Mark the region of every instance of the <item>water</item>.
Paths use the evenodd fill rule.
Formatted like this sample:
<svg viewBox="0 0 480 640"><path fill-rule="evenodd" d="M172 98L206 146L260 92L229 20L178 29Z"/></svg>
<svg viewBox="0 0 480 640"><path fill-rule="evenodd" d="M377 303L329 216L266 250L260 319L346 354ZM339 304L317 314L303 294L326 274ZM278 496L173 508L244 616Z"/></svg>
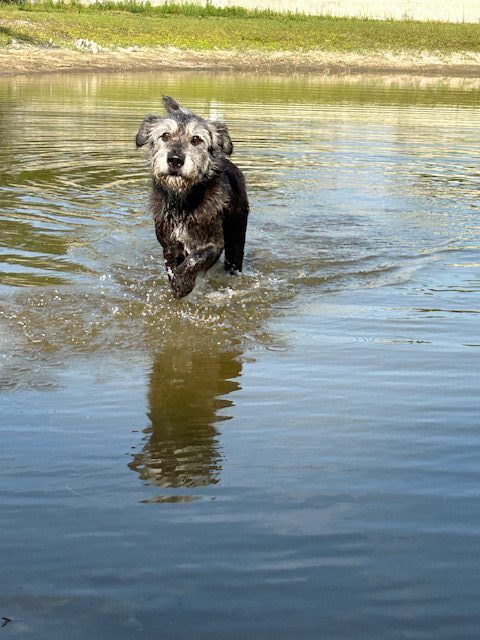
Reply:
<svg viewBox="0 0 480 640"><path fill-rule="evenodd" d="M167 638L292 639L472 639L480 634L478 599L480 584L479 254L480 117L478 80L276 77L185 74L78 75L11 79L0 82L0 239L0 430L1 559L0 615L13 620L0 629L1 638L69 639ZM236 147L234 157L246 175L252 208L244 275L231 278L215 267L190 298L179 302L171 297L147 208L149 181L143 154L134 149L133 139L143 115L160 110L160 94L168 93L199 113L227 119Z"/></svg>

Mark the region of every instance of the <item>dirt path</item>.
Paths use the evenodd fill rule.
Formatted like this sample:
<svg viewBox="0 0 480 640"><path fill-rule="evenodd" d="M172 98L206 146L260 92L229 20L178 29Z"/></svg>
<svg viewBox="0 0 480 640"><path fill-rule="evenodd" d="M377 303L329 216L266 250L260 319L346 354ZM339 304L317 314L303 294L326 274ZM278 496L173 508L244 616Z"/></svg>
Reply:
<svg viewBox="0 0 480 640"><path fill-rule="evenodd" d="M358 54L317 51L298 52L230 51L198 51L169 48L143 48L135 47L111 50L98 50L94 53L87 47L82 50L51 48L39 48L15 44L0 50L0 76L62 72L109 71L188 69L247 70L257 72L293 72L338 73L396 73L418 75L460 77L480 77L480 54L468 53L442 56L428 53L401 52L396 54L391 52L381 52L362 55Z"/></svg>

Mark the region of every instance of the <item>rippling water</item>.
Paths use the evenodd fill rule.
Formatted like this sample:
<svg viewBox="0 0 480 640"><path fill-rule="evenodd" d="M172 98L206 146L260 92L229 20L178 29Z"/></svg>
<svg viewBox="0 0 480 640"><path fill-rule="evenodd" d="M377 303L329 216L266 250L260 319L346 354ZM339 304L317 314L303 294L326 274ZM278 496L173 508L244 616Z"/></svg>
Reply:
<svg viewBox="0 0 480 640"><path fill-rule="evenodd" d="M11 619L0 631L5 638L62 639L87 638L371 639L400 638L471 639L479 636L480 543L479 290L480 83L476 80L275 77L184 74L79 75L13 79L0 81L0 432L0 470L2 575L0 617ZM235 145L234 159L246 174L251 203L245 273L232 279L216 266L188 299L178 302L171 297L147 207L149 183L145 159L132 143L143 115L161 110L159 97L166 92L201 114L227 119Z"/></svg>

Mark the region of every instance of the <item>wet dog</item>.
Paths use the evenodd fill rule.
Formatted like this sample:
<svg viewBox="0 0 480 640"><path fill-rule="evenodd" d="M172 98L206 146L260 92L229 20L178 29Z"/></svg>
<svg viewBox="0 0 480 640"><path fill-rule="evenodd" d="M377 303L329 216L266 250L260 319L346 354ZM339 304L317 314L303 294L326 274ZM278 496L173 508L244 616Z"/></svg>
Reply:
<svg viewBox="0 0 480 640"><path fill-rule="evenodd" d="M207 120L182 107L172 98L164 96L163 101L168 115L164 117L149 115L144 118L136 137L137 147L148 144L150 166L153 178L151 201L157 239L163 248L164 260L174 296L178 299L189 294L194 288L197 275L200 271L206 271L217 262L222 252L225 251L224 269L231 274L242 270L246 229L249 207L244 178L241 172L228 158L232 153L233 145L226 125L222 122Z"/></svg>

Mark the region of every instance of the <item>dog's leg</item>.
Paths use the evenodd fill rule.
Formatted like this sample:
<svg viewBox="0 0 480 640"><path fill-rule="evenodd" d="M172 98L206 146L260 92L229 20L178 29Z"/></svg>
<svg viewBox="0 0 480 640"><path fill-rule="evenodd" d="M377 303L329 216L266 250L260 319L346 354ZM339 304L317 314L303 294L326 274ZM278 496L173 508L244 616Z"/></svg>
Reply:
<svg viewBox="0 0 480 640"><path fill-rule="evenodd" d="M248 201L243 177L239 170L235 166L230 163L227 175L234 196L232 205L224 210L222 216L225 254L224 269L231 274L242 271L244 253L245 237L246 233L249 209Z"/></svg>
<svg viewBox="0 0 480 640"><path fill-rule="evenodd" d="M244 253L245 239L247 224L247 211L241 215L231 216L225 219L223 224L225 251L224 269L232 275L242 271Z"/></svg>
<svg viewBox="0 0 480 640"><path fill-rule="evenodd" d="M202 270L206 271L217 261L221 253L218 248L213 245L209 245L203 249L197 250L189 254L186 258L175 270L171 282L173 293L176 298L181 298L189 294L193 289L195 285L197 274Z"/></svg>
<svg viewBox="0 0 480 640"><path fill-rule="evenodd" d="M164 262L168 277L170 282L171 282L174 275L175 270L178 264L178 259L175 253L166 249L165 248L163 252L164 258Z"/></svg>

